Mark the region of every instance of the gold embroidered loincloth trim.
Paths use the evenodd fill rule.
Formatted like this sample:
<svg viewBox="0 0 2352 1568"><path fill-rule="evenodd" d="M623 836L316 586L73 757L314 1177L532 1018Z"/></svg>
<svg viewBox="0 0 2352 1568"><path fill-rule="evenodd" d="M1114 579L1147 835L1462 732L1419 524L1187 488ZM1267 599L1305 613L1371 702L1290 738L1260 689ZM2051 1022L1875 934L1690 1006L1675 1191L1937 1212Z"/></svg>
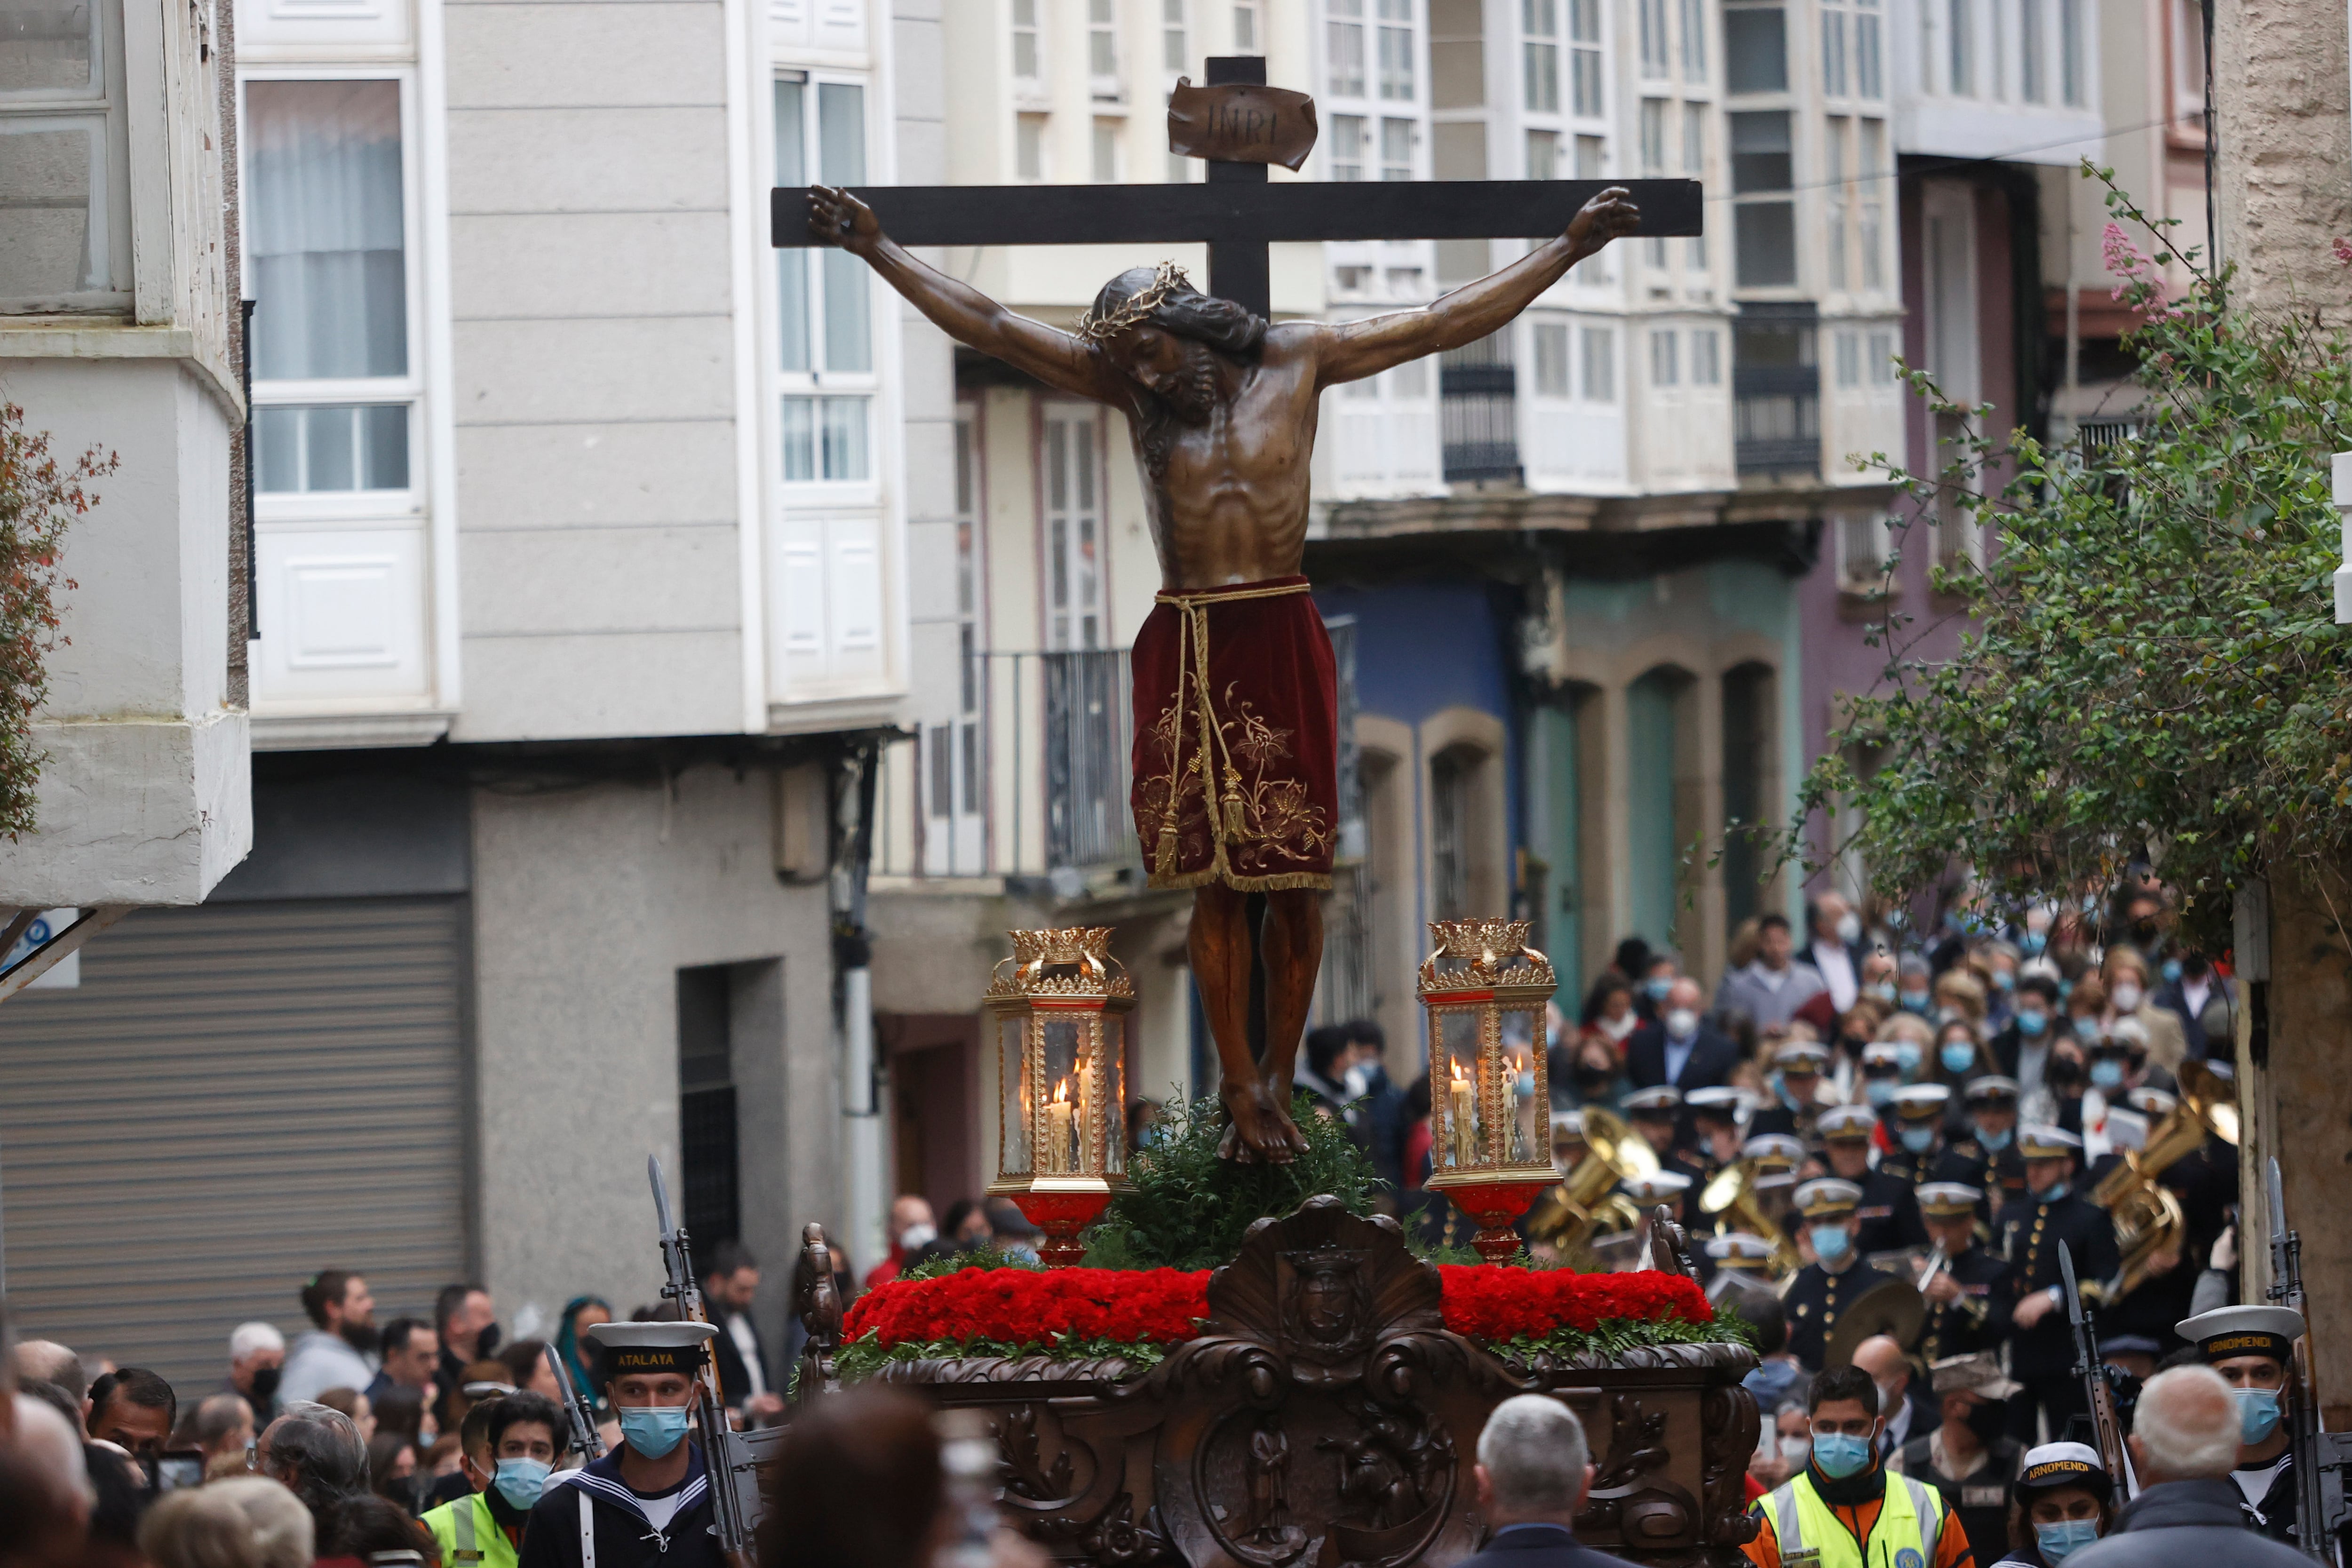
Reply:
<svg viewBox="0 0 2352 1568"><path fill-rule="evenodd" d="M1312 593L1312 584L1304 581L1270 585L1249 585L1156 594L1155 600L1180 611L1176 704L1181 705L1188 672L1193 684L1201 747L1190 766L1200 775L1214 845L1213 866L1192 873L1180 873L1176 805L1184 763L1181 744L1171 747L1167 807L1155 845L1151 879L1156 886L1180 888L1222 881L1248 892L1330 886L1328 874L1302 872L1253 878L1235 876L1229 866L1227 846L1246 842L1251 837L1240 773L1224 738L1225 724L1216 714L1210 680L1209 607L1216 605ZM1221 795L1217 784L1217 756L1223 759L1223 788Z"/></svg>

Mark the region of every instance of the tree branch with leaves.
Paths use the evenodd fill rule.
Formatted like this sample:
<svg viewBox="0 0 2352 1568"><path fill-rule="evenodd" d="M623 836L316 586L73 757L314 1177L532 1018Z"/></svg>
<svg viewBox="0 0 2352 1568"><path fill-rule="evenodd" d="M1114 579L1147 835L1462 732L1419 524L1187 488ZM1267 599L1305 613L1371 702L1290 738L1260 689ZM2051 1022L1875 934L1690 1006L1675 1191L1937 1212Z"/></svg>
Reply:
<svg viewBox="0 0 2352 1568"><path fill-rule="evenodd" d="M100 501L88 485L117 468L119 457L93 447L65 466L53 455L49 435L26 429L25 409L14 404L0 404L0 829L12 842L35 827L37 772L47 757L33 742L33 719L48 695L47 656L70 640L61 634L58 594L79 587L60 571L59 553L67 529Z"/></svg>

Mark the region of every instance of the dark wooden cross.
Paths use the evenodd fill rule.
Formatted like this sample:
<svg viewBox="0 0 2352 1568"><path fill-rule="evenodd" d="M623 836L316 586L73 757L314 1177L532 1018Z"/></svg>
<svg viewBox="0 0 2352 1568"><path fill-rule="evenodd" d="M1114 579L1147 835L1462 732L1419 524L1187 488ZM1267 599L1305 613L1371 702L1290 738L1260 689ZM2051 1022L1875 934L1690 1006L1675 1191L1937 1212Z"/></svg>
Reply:
<svg viewBox="0 0 2352 1568"><path fill-rule="evenodd" d="M859 187L853 193L873 208L886 234L909 247L1205 243L1209 251L1208 292L1270 316L1269 245L1279 242L1555 237L1592 195L1612 184L1626 187L1641 212L1643 237L1696 236L1703 232L1701 185L1689 180L1562 181L1270 182L1263 150L1248 161L1209 157L1204 184L1056 184ZM772 243L778 247L810 247L806 189L793 186L772 192ZM1265 85L1263 57L1210 57L1206 73L1209 86Z"/></svg>

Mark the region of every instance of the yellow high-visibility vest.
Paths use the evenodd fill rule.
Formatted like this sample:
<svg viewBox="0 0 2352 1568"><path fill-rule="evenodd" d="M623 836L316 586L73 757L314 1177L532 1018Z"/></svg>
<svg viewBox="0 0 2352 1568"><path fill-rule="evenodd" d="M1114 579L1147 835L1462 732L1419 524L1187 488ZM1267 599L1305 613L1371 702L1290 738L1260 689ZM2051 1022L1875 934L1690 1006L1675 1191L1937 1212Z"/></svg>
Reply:
<svg viewBox="0 0 2352 1568"><path fill-rule="evenodd" d="M1815 1490L1807 1469L1753 1506L1772 1522L1783 1568L1933 1568L1947 1510L1938 1489L1895 1471L1883 1472L1885 1487L1879 1513L1867 1542L1859 1544Z"/></svg>
<svg viewBox="0 0 2352 1568"><path fill-rule="evenodd" d="M486 1493L478 1493L427 1510L421 1518L439 1546L442 1568L518 1568L519 1553L491 1514Z"/></svg>

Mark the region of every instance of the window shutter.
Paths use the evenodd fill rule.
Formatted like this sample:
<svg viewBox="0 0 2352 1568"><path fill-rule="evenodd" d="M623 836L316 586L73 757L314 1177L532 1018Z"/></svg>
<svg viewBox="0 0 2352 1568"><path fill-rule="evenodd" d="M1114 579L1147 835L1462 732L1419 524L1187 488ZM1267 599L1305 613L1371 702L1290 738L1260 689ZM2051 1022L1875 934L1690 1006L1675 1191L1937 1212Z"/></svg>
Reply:
<svg viewBox="0 0 2352 1568"><path fill-rule="evenodd" d="M782 623L782 647L786 681L821 676L826 647L826 604L823 527L821 521L787 514L780 528L779 595Z"/></svg>
<svg viewBox="0 0 2352 1568"><path fill-rule="evenodd" d="M810 42L812 7L820 0L769 0L768 8L772 43L803 46Z"/></svg>
<svg viewBox="0 0 2352 1568"><path fill-rule="evenodd" d="M814 44L829 49L861 50L866 47L866 16L862 0L799 0L799 4L814 7Z"/></svg>
<svg viewBox="0 0 2352 1568"><path fill-rule="evenodd" d="M866 519L835 519L827 525L831 555L826 610L832 630L829 674L837 679L879 674L882 642L882 590L877 520Z"/></svg>

